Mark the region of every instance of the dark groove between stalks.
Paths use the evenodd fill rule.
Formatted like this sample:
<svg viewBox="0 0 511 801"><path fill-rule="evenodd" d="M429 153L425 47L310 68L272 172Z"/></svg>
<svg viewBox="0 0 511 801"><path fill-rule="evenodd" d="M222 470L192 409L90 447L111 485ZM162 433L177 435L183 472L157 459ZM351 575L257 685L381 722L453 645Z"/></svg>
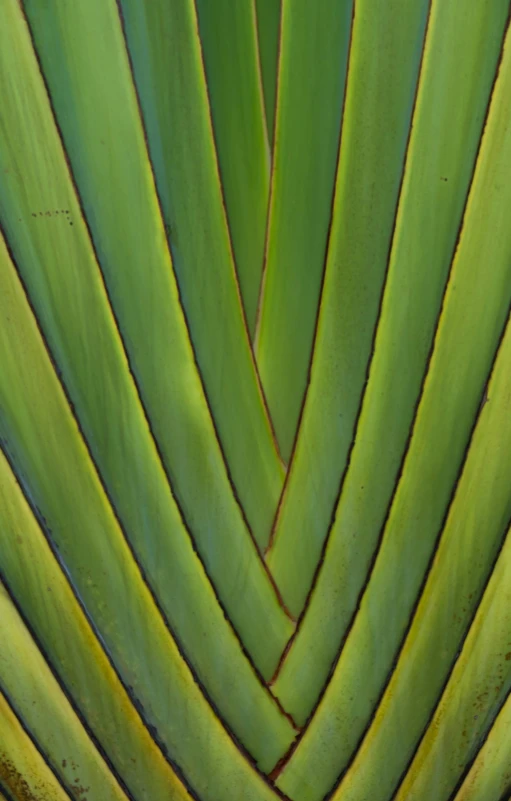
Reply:
<svg viewBox="0 0 511 801"><path fill-rule="evenodd" d="M75 801L75 797L59 775L44 751L42 749L20 714L18 713L12 699L0 682L0 694L4 699L23 731L29 739L44 763L54 777L56 781L70 801ZM3 783L0 787L0 792L5 792Z"/></svg>
<svg viewBox="0 0 511 801"><path fill-rule="evenodd" d="M50 108L68 170L70 181L73 188L88 235L91 247L122 349L135 390L169 488L170 494L176 505L184 528L187 533L194 552L202 568L224 617L261 686L267 690L266 682L253 662L229 616L201 557L181 506L173 491L170 477L144 403L142 393L134 372L124 341L122 330L117 319L90 228L86 216L67 152L64 140L53 105L50 92L45 77L28 20L22 7L22 12L26 22L35 56L46 91ZM37 325L38 330L74 418L100 481L103 490L139 570L154 600L156 596L145 575L145 571L134 551L129 537L121 521L120 516L107 488L101 472L80 424L75 408L55 359L52 353L23 279L4 231L4 238L12 261ZM177 638L158 602L158 608L164 620L166 627L177 643ZM204 690L193 669L192 675L204 694ZM179 645L179 651L183 656L183 649ZM189 668L192 664L185 660Z"/></svg>
<svg viewBox="0 0 511 801"><path fill-rule="evenodd" d="M511 797L511 781L508 783L506 788L498 800L499 801L510 801Z"/></svg>
<svg viewBox="0 0 511 801"><path fill-rule="evenodd" d="M0 798L3 801L17 801L11 794L10 790L5 783L5 780L0 779Z"/></svg>

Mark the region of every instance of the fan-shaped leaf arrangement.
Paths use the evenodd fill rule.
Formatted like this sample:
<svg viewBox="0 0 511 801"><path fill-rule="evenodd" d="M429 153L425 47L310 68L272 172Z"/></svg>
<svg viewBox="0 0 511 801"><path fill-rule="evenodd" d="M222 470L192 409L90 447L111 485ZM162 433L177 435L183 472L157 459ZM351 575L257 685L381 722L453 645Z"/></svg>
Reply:
<svg viewBox="0 0 511 801"><path fill-rule="evenodd" d="M0 798L10 801L273 801L500 801L511 793L511 322L511 42L507 0L240 0L1 0L0 32Z"/></svg>

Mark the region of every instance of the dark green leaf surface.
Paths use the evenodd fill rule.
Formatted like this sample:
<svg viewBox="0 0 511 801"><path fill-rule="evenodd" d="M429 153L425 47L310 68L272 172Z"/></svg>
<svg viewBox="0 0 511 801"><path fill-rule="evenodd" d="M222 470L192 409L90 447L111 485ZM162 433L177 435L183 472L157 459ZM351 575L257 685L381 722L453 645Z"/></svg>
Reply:
<svg viewBox="0 0 511 801"><path fill-rule="evenodd" d="M311 375L302 421L287 486L278 517L273 544L266 559L288 606L295 616L302 612L329 525L343 469L347 460L366 375L392 234L414 101L429 2L422 0L410 4L407 0L358 0L353 28L332 225Z"/></svg>
<svg viewBox="0 0 511 801"><path fill-rule="evenodd" d="M282 0L253 0L256 12L261 74L265 105L266 120L268 136L271 143L273 136L277 77L278 66L281 10Z"/></svg>
<svg viewBox="0 0 511 801"><path fill-rule="evenodd" d="M187 793L144 724L109 662L66 578L35 520L4 458L0 453L0 547L2 555L1 573L11 592L18 599L21 610L44 649L45 654L57 671L60 680L134 797L166 801L171 793L173 797L185 799Z"/></svg>
<svg viewBox="0 0 511 801"><path fill-rule="evenodd" d="M306 384L322 278L336 169L351 23L353 0L325 0L318 6L306 0L283 0L270 202L264 270L256 337L256 357L283 459L287 461L290 455Z"/></svg>
<svg viewBox="0 0 511 801"><path fill-rule="evenodd" d="M270 152L265 117L263 91L259 65L258 42L254 0L214 0L197 0L199 27L221 176L238 277L250 334L254 332L262 269L269 185Z"/></svg>

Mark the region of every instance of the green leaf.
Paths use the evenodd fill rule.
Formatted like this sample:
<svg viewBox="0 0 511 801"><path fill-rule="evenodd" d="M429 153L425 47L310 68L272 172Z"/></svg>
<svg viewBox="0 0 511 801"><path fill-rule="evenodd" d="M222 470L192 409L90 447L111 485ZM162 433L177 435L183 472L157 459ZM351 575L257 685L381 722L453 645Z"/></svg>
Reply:
<svg viewBox="0 0 511 801"><path fill-rule="evenodd" d="M508 326L487 391L488 400L481 410L468 455L431 568L408 634L392 676L367 734L348 773L335 794L336 801L359 801L368 797L376 801L384 801L392 795L428 724L463 643L463 639L475 613L503 541L511 518L511 502L508 477L511 470L511 417L509 413L509 399L511 392L511 325ZM389 753L388 744L391 740L398 746ZM499 603L505 609L506 601L503 596ZM484 603L477 615L483 615ZM478 729L472 723L468 730Z"/></svg>
<svg viewBox="0 0 511 801"><path fill-rule="evenodd" d="M304 607L332 515L341 476L346 465L364 385L392 235L414 100L429 1L409 3L404 0L358 0L354 19L332 225L310 381L297 442L267 562L291 612L298 616Z"/></svg>
<svg viewBox="0 0 511 801"><path fill-rule="evenodd" d="M113 668L59 564L57 556L45 539L2 453L0 453L0 543L2 556L1 575L43 649L48 662L58 676L61 685L85 719L117 771L134 797L166 801L170 791L173 797L185 799L187 793L152 737ZM21 775L26 776L25 770L20 770ZM0 743L5 742L0 733Z"/></svg>
<svg viewBox="0 0 511 801"><path fill-rule="evenodd" d="M511 727L511 694L508 694L507 698L488 735L455 797L455 801L504 801L511 788L511 777L509 771L509 731Z"/></svg>
<svg viewBox="0 0 511 801"><path fill-rule="evenodd" d="M415 801L433 797L439 801L447 800L455 789L465 765L476 756L480 742L486 735L496 714L508 696L511 688L511 661L508 657L509 639L509 588L511 584L511 537L509 533L506 542L464 647L430 725L396 797L396 801Z"/></svg>
<svg viewBox="0 0 511 801"><path fill-rule="evenodd" d="M283 0L282 11L275 133L265 263L256 336L256 357L282 455L287 462L290 455L306 384L321 285L337 160L353 0L325 0L318 6L305 0Z"/></svg>
<svg viewBox="0 0 511 801"><path fill-rule="evenodd" d="M57 73L70 84L69 93L56 80L55 96L66 130L91 226L99 251L93 251L25 28L20 18L1 31L5 34L1 88L7 124L0 131L0 163L7 172L0 188L0 207L7 235L40 323L101 474L124 527L166 610L173 609L174 624L196 660L197 647L209 661L199 630L191 627L187 619L202 594L201 606L214 609L231 644L226 660L235 674L244 658L206 587L193 550L197 547L218 595L258 669L267 677L272 673L292 626L280 604L258 552L246 529L226 475L186 335L148 163L115 4L95 1L83 6L59 2L60 15L45 16L39 4L40 16L30 16L52 80ZM107 273L108 284L134 364L127 360L96 256ZM104 39L104 47L97 47L96 67L86 70L98 23ZM150 397L152 432L130 371L137 371L142 398ZM31 144L34 129L47 158L41 160ZM88 146L78 149L78 130L89 131ZM151 433L155 434L165 453L163 466ZM75 45L66 61L64 43L72 37ZM186 580L189 573L205 588L201 591ZM248 569L248 578L240 584L240 569ZM72 97L82 98L66 114ZM180 513L195 539L191 543ZM174 500L166 479L173 482Z"/></svg>
<svg viewBox="0 0 511 801"><path fill-rule="evenodd" d="M12 801L11 792L16 799L31 801L42 798L46 801L68 801L69 797L63 787L39 753L0 689L0 781L4 788L6 795L0 788L0 800L5 801ZM83 789L80 784L79 789Z"/></svg>
<svg viewBox="0 0 511 801"><path fill-rule="evenodd" d="M121 0L134 74L144 116L149 147L182 301L204 385L235 487L259 546L265 548L283 480L283 473L258 382L249 339L243 315L220 184L193 0L169 3L165 0Z"/></svg>
<svg viewBox="0 0 511 801"><path fill-rule="evenodd" d="M271 798L272 794L222 725L216 713L208 703L168 630L108 503L74 421L41 350L41 343L33 343L19 325L15 336L9 340L2 336L2 362L9 385L9 396L2 398L2 439L7 439L15 461L20 464L22 480L68 573L72 578L75 590L92 618L107 651L124 683L142 707L144 720L194 788L206 799L229 798L230 789L242 782L247 796L256 799ZM255 720L263 708L254 703L250 729L264 751L272 740L267 726L257 727ZM215 677L225 680L225 666L222 662ZM215 659L213 646L208 650L209 658ZM30 443L28 450L23 448L22 442ZM212 639L220 633L213 628ZM198 628L198 636L208 632ZM41 431L50 433L44 437L39 436ZM188 737L181 736L186 727ZM11 424L6 431L6 418ZM262 765L266 757L261 753Z"/></svg>
<svg viewBox="0 0 511 801"><path fill-rule="evenodd" d="M0 38L0 801L369 801L505 801L511 792L510 750L511 392L511 41L509 0L320 0L86 0L3 0Z"/></svg>
<svg viewBox="0 0 511 801"><path fill-rule="evenodd" d="M280 24L282 0L253 0L256 12L261 77L264 96L268 139L273 140L274 121L277 77L279 54Z"/></svg>
<svg viewBox="0 0 511 801"><path fill-rule="evenodd" d="M493 99L441 317L424 390L402 474L371 575L325 693L304 736L278 780L278 786L291 795L299 786L301 798L318 798L332 786L354 752L382 692L410 620L455 487L478 410L485 398L485 385L507 316L511 295L511 234L505 210L511 199L511 186L501 180L511 164L511 130L508 125L511 100L511 59L505 53ZM306 785L314 764L315 783ZM482 268L491 259L492 271Z"/></svg>
<svg viewBox="0 0 511 801"><path fill-rule="evenodd" d="M423 382L432 343L484 125L507 17L508 1L494 3L489 14L486 0L474 2L469 16L464 1L437 3L433 6L387 278L370 372L355 436L323 562L297 634L281 668L275 689L282 702L303 723L316 701L352 617L369 570L405 454Z"/></svg>
<svg viewBox="0 0 511 801"><path fill-rule="evenodd" d="M5 786L6 785L2 786L1 778L0 781L0 797L1 801L14 801L14 800L10 793L9 794L7 790ZM59 799L58 795L54 798ZM51 800L51 795L50 798Z"/></svg>
<svg viewBox="0 0 511 801"><path fill-rule="evenodd" d="M22 754L43 774L40 778L49 781L49 771L45 771L30 746L17 728L12 716L21 719L37 742L62 786L62 792L57 798L66 797L66 792L78 801L84 792L107 801L126 801L127 797L87 734L37 648L4 587L0 583L0 640L2 644L2 658L0 662L0 717L1 725L7 725L5 702L6 693L11 701L10 723L16 740L10 744L15 753L17 739ZM5 766L0 768L3 781L8 783ZM1 736L1 749L10 741Z"/></svg>
<svg viewBox="0 0 511 801"><path fill-rule="evenodd" d="M270 156L259 67L258 48L254 0L242 0L233 4L230 0L218 0L214 3L204 0L197 0L201 43L205 63L208 94L210 102L221 177L232 241L236 267L250 334L254 332L263 260L269 184L269 164Z"/></svg>
<svg viewBox="0 0 511 801"><path fill-rule="evenodd" d="M222 715L262 766L270 766L295 733L251 668L221 610L184 530L175 527L166 533L178 535L154 542L155 556L151 576L162 597L159 608L127 538L112 509L52 367L19 282L4 250L1 261L1 298L0 351L4 380L0 388L0 431L26 491L52 539L123 680L147 710L146 722L157 727L171 755L184 770L184 764L195 765L193 740L181 739L179 733L194 706L199 716L196 723L199 739L206 734L208 725L218 728L219 747L234 747L196 685L199 679L221 709ZM167 621L196 674L192 675L169 632ZM237 753L241 768L245 766L245 756ZM225 676L229 675L229 693L225 693ZM253 709L250 718L246 716L246 708Z"/></svg>

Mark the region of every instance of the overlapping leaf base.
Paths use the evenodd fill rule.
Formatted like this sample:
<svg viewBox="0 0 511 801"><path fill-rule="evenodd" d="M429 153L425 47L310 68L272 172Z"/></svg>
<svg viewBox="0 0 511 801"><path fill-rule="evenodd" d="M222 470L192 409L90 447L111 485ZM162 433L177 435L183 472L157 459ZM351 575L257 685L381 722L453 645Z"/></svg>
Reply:
<svg viewBox="0 0 511 801"><path fill-rule="evenodd" d="M511 44L509 0L214 0L1 0L0 38L0 801L166 801L192 798L198 801L503 801L511 796L511 249Z"/></svg>

